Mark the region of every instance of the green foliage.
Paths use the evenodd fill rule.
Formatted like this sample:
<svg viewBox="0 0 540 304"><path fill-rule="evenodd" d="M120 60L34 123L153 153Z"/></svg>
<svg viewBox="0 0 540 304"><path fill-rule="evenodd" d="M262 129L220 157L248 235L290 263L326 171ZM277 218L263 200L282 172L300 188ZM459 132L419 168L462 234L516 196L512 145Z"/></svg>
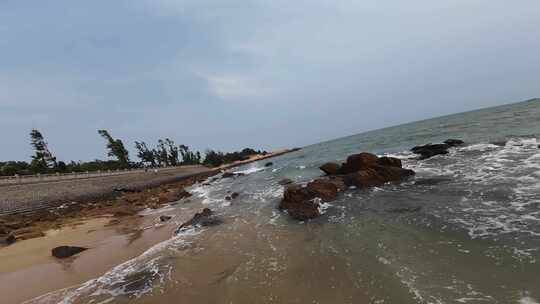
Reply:
<svg viewBox="0 0 540 304"><path fill-rule="evenodd" d="M142 142L137 142L136 140L135 145L135 146L138 152L137 156L141 159L141 162L147 166L154 167L156 166L156 158L154 152L147 147L146 143Z"/></svg>
<svg viewBox="0 0 540 304"><path fill-rule="evenodd" d="M107 130L98 130L98 134L107 140L108 156L116 158L123 168L127 168L130 167L129 158L129 153L125 147L124 148L123 142L119 139L115 139L109 134Z"/></svg>
<svg viewBox="0 0 540 304"><path fill-rule="evenodd" d="M182 165L193 165L200 164L201 162L201 156L200 152L196 152L190 151L189 147L185 145L180 145L179 147L182 158Z"/></svg>
<svg viewBox="0 0 540 304"><path fill-rule="evenodd" d="M260 154L264 155L268 153L265 151L257 151L250 148L246 148L239 152L235 152L225 153L217 151L211 150L207 150L206 153L205 159L203 162L204 165L215 167L230 163L237 161L247 160L250 156Z"/></svg>
<svg viewBox="0 0 540 304"><path fill-rule="evenodd" d="M50 168L54 168L57 166L56 157L53 156L48 147L41 132L36 129L32 129L30 133L31 141L31 145L34 150L34 154L31 161L30 170L34 173L46 173Z"/></svg>

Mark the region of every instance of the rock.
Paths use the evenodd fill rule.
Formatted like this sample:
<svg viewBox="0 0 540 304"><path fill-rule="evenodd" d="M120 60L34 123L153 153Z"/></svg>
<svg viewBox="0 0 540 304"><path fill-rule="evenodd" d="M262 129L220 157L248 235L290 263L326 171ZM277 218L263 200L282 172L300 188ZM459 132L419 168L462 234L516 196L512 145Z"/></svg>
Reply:
<svg viewBox="0 0 540 304"><path fill-rule="evenodd" d="M338 186L336 185L336 181L325 178L317 179L309 183L304 187L300 185L294 185L287 187L284 194L284 198L281 202L279 207L281 210L285 210L294 218L300 220L305 220L315 218L320 216L319 205L317 198L326 201L334 200L337 196L338 192Z"/></svg>
<svg viewBox="0 0 540 304"><path fill-rule="evenodd" d="M375 165L373 167L346 175L344 178L345 183L349 186L355 186L359 188L364 188L371 187L380 186L388 182L395 181L399 181L415 174L413 170L399 168L397 167Z"/></svg>
<svg viewBox="0 0 540 304"><path fill-rule="evenodd" d="M314 198L313 193L306 188L299 185L291 185L285 190L284 197L279 206L279 210L286 210L290 216L298 220L306 220L315 218L321 216L319 209L319 204Z"/></svg>
<svg viewBox="0 0 540 304"><path fill-rule="evenodd" d="M328 162L319 167L320 171L321 170L327 175L335 175L340 174L341 167L339 164L332 162Z"/></svg>
<svg viewBox="0 0 540 304"><path fill-rule="evenodd" d="M507 141L503 140L499 141L494 141L490 142L490 144L503 147L506 145Z"/></svg>
<svg viewBox="0 0 540 304"><path fill-rule="evenodd" d="M73 246L60 246L53 249L52 250L52 255L57 258L67 258L84 251L88 249L88 248Z"/></svg>
<svg viewBox="0 0 540 304"><path fill-rule="evenodd" d="M231 172L225 172L224 174L223 172L222 178L230 178L235 176L235 174Z"/></svg>
<svg viewBox="0 0 540 304"><path fill-rule="evenodd" d="M328 180L324 179L317 179L307 184L306 188L315 195L313 197L318 197L325 201L329 201L335 199L337 196L338 191L338 187L332 182Z"/></svg>
<svg viewBox="0 0 540 304"><path fill-rule="evenodd" d="M369 168L374 165L377 164L378 158L376 155L369 153L364 152L362 153L350 155L347 159L345 164L341 168L341 173L346 174L356 172L365 169Z"/></svg>
<svg viewBox="0 0 540 304"><path fill-rule="evenodd" d="M377 160L377 164L378 164L382 166L388 166L402 168L402 163L400 159L391 157L381 157Z"/></svg>
<svg viewBox="0 0 540 304"><path fill-rule="evenodd" d="M432 157L436 155L440 155L449 154L448 150L450 146L446 144L428 144L426 145L413 147L411 150L413 153L421 155L420 159L426 159Z"/></svg>
<svg viewBox="0 0 540 304"><path fill-rule="evenodd" d="M13 244L16 240L15 236L12 234L11 234L4 236L0 237L0 244L7 245Z"/></svg>
<svg viewBox="0 0 540 304"><path fill-rule="evenodd" d="M231 195L231 196L232 199L236 199L239 195L239 193L235 192L234 191Z"/></svg>
<svg viewBox="0 0 540 304"><path fill-rule="evenodd" d="M125 188L114 188L113 190L114 192L131 193L137 193L142 191L139 190Z"/></svg>
<svg viewBox="0 0 540 304"><path fill-rule="evenodd" d="M266 162L264 166L267 167L273 166L273 163L271 162L267 162L267 164Z"/></svg>
<svg viewBox="0 0 540 304"><path fill-rule="evenodd" d="M464 141L457 139L449 139L445 141L443 142L451 147L454 147L463 145L464 143Z"/></svg>
<svg viewBox="0 0 540 304"><path fill-rule="evenodd" d="M170 220L171 218L172 220L172 216L166 215L161 215L159 218L161 222L165 222Z"/></svg>
<svg viewBox="0 0 540 304"><path fill-rule="evenodd" d="M293 183L293 180L292 180L288 178L285 178L281 180L277 183L280 185L288 185Z"/></svg>
<svg viewBox="0 0 540 304"><path fill-rule="evenodd" d="M216 225L222 223L222 220L214 216L212 211L208 208L204 208L200 213L197 213L193 216L194 217L177 228L176 233L180 232L183 229L188 228L194 226L211 226Z"/></svg>
<svg viewBox="0 0 540 304"><path fill-rule="evenodd" d="M227 196L226 195L225 200L230 201L232 200L231 196Z"/></svg>

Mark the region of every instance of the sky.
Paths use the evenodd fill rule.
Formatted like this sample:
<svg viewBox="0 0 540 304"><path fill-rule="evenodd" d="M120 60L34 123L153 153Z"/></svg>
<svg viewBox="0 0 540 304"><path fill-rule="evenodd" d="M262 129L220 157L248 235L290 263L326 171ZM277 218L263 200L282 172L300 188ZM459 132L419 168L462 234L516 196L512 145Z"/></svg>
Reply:
<svg viewBox="0 0 540 304"><path fill-rule="evenodd" d="M0 160L28 160L32 154L29 139L29 131L35 127L43 133L53 153L61 160L106 159L105 141L97 135L97 129L106 129L130 148L134 159L133 143L136 139L154 145L158 138L167 137L198 150L211 148L228 151L249 147L268 150L306 145L393 125L468 110L524 100L540 96L540 1L524 0L510 3L506 0L415 0L411 1L279 0L130 0L54 1L0 0Z"/></svg>

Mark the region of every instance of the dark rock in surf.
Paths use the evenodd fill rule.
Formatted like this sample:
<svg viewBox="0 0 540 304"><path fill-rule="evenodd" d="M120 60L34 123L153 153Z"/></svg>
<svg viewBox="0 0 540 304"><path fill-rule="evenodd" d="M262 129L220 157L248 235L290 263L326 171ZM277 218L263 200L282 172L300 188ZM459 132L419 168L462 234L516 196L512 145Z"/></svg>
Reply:
<svg viewBox="0 0 540 304"><path fill-rule="evenodd" d="M84 251L88 249L88 248L83 247L71 246L60 246L53 249L52 250L52 256L53 256L57 258L67 258L77 254Z"/></svg>
<svg viewBox="0 0 540 304"><path fill-rule="evenodd" d="M451 147L454 147L464 145L464 141L463 140L455 139L446 139L448 140L444 141L444 144L446 144Z"/></svg>
<svg viewBox="0 0 540 304"><path fill-rule="evenodd" d="M217 225L222 223L222 220L216 217L213 213L209 208L204 208L200 213L196 213L193 217L193 218L179 226L175 232L176 233L177 233L184 229L195 226L210 226Z"/></svg>
<svg viewBox="0 0 540 304"><path fill-rule="evenodd" d="M224 174L223 172L222 178L230 178L235 176L235 174L231 172L225 172Z"/></svg>
<svg viewBox="0 0 540 304"><path fill-rule="evenodd" d="M411 150L413 153L418 154L420 155L420 159L426 159L432 157L436 155L442 155L447 154L449 153L448 148L449 150L450 146L446 144L425 144L427 145L413 147Z"/></svg>
<svg viewBox="0 0 540 304"><path fill-rule="evenodd" d="M288 185L293 183L293 180L286 178L281 180L277 183L280 185Z"/></svg>
<svg viewBox="0 0 540 304"><path fill-rule="evenodd" d="M231 196L232 199L236 199L239 195L239 193L235 192L234 191L231 195Z"/></svg>
<svg viewBox="0 0 540 304"><path fill-rule="evenodd" d="M340 174L341 168L342 167L338 164L333 162L328 162L319 167L319 169L323 171L326 175L335 175Z"/></svg>
<svg viewBox="0 0 540 304"><path fill-rule="evenodd" d="M272 162L268 162L263 166L268 167L273 166L273 163Z"/></svg>
<svg viewBox="0 0 540 304"><path fill-rule="evenodd" d="M225 172L224 174L223 172L222 178L228 178L244 176L246 175L243 173L237 173L229 172Z"/></svg>
<svg viewBox="0 0 540 304"><path fill-rule="evenodd" d="M319 203L319 199L323 201L330 201L336 199L338 192L338 186L333 181L326 179L317 179L304 186L300 185L291 185L285 190L284 197L279 206L279 209L283 210L287 210L290 216L298 220L306 220L315 218L320 216Z"/></svg>

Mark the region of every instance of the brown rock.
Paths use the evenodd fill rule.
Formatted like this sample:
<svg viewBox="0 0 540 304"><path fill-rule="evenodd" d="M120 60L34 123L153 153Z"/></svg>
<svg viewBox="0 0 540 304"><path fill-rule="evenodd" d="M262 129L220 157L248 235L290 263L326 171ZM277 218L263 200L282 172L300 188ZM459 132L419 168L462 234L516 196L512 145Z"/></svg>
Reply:
<svg viewBox="0 0 540 304"><path fill-rule="evenodd" d="M329 162L324 164L318 168L323 171L325 174L330 175L335 175L340 173L341 166L338 164L333 162Z"/></svg>
<svg viewBox="0 0 540 304"><path fill-rule="evenodd" d="M320 216L319 205L314 199L313 193L306 188L299 185L291 185L285 190L284 197L279 206L280 210L287 210L290 216L298 220L303 220L312 219Z"/></svg>
<svg viewBox="0 0 540 304"><path fill-rule="evenodd" d="M344 178L345 183L349 186L354 186L360 188L365 188L370 187L379 186L385 183L385 179L381 176L373 169L369 169L363 170L347 174Z"/></svg>
<svg viewBox="0 0 540 304"><path fill-rule="evenodd" d="M388 166L402 168L402 163L400 159L391 157L380 157L377 161L378 164L382 166Z"/></svg>
<svg viewBox="0 0 540 304"><path fill-rule="evenodd" d="M364 152L357 154L351 155L347 158L346 162L341 169L341 173L346 174L355 172L369 168L377 164L378 158L376 155L369 153Z"/></svg>
<svg viewBox="0 0 540 304"><path fill-rule="evenodd" d="M332 182L328 180L324 179L317 179L307 184L306 188L312 193L314 197L318 197L325 201L329 201L334 199L337 197L338 189L336 185Z"/></svg>

